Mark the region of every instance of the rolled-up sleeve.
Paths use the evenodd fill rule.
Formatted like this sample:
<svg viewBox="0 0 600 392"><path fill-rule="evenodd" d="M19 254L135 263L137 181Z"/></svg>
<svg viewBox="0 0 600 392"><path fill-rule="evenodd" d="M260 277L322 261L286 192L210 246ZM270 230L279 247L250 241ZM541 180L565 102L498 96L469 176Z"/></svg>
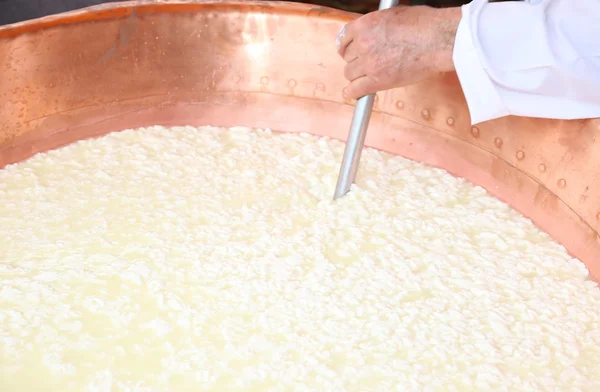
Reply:
<svg viewBox="0 0 600 392"><path fill-rule="evenodd" d="M600 0L539 0L535 2L508 2L490 3L486 0L475 0L462 7L462 18L457 31L453 56L454 63L469 109L473 124L509 115L564 119L591 118L600 117Z"/></svg>

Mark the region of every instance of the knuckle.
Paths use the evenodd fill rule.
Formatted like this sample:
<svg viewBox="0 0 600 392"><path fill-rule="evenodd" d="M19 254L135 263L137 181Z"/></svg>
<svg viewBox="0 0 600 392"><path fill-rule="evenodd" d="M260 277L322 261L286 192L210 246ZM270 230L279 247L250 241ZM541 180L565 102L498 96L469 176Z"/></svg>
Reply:
<svg viewBox="0 0 600 392"><path fill-rule="evenodd" d="M380 74L381 68L380 63L377 58L373 56L369 56L366 62L366 74L372 77L376 77Z"/></svg>
<svg viewBox="0 0 600 392"><path fill-rule="evenodd" d="M364 33L357 36L355 40L357 47L360 51L365 52L369 50L371 46L371 37L367 34Z"/></svg>

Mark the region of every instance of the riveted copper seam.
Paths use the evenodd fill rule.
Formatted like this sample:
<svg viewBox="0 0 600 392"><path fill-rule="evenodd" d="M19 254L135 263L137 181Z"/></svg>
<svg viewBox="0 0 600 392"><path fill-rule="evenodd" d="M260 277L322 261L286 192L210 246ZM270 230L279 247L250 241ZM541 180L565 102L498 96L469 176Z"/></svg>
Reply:
<svg viewBox="0 0 600 392"><path fill-rule="evenodd" d="M335 36L343 24L357 15L316 6L293 3L209 0L113 3L0 28L0 167L78 140L128 128L152 125L202 125L267 127L288 132L306 132L344 139L352 116L354 102L344 97L343 62L335 52ZM566 121L508 117L471 127L465 101L455 74L448 74L413 86L379 93L376 109L372 117L366 145L440 167L480 185L527 216L586 264L597 281L600 277L600 221L597 217L600 209L600 149L595 141L600 133L600 120Z"/></svg>

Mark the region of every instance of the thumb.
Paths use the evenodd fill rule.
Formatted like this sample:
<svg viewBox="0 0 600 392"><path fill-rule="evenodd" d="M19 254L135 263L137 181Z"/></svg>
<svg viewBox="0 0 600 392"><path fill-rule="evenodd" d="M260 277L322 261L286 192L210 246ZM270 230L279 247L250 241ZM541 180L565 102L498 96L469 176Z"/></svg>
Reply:
<svg viewBox="0 0 600 392"><path fill-rule="evenodd" d="M349 98L354 99L358 99L366 95L371 94L377 92L377 87L373 81L367 76L363 76L352 81L347 87L346 91Z"/></svg>

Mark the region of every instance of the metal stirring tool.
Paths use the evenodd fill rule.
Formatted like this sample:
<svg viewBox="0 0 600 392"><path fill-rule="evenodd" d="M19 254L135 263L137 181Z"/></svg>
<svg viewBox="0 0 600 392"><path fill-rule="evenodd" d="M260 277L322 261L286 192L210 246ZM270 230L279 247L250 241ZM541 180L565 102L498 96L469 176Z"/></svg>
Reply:
<svg viewBox="0 0 600 392"><path fill-rule="evenodd" d="M375 97L375 93L359 98L356 105L350 129L346 144L342 162L334 195L334 200L339 198L348 193L352 184L354 183L358 169L361 153L364 146L367 130L371 115ZM398 5L399 0L381 0L379 6L379 10L391 8Z"/></svg>

